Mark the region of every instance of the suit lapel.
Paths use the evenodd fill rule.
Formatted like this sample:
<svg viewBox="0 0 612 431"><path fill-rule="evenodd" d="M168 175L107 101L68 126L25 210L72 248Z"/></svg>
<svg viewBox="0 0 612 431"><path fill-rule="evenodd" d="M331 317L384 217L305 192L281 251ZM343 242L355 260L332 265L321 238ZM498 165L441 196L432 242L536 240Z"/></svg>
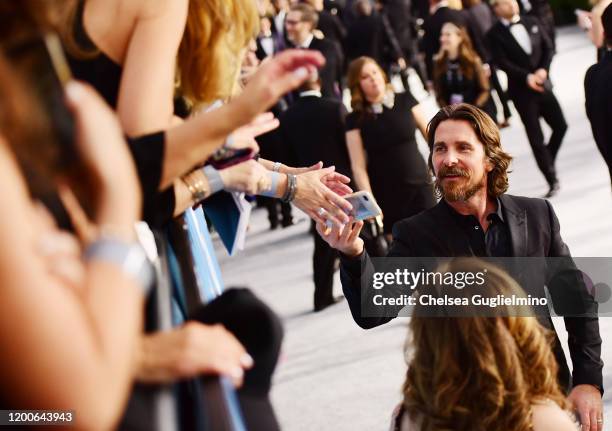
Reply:
<svg viewBox="0 0 612 431"><path fill-rule="evenodd" d="M528 33L530 40L532 51L530 57L530 62L533 66L537 64L537 57L539 57L539 52L540 40L539 29L533 21L529 20L528 21L524 21L524 25ZM531 30L535 28L535 32Z"/></svg>
<svg viewBox="0 0 612 431"><path fill-rule="evenodd" d="M527 256L527 225L526 210L518 206L512 198L512 196L506 195L502 195L500 199L502 203L504 216L506 217L510 233L512 245L512 250L513 256L518 257Z"/></svg>
<svg viewBox="0 0 612 431"><path fill-rule="evenodd" d="M498 24L500 28L500 33L507 39L510 44L514 46L514 48L517 52L521 54L527 59L529 64L531 64L531 58L524 50L515 38L508 27L507 27L502 23L498 20ZM526 27L528 34L530 30ZM533 52L533 44L532 46L532 54ZM531 39L531 33L530 36Z"/></svg>

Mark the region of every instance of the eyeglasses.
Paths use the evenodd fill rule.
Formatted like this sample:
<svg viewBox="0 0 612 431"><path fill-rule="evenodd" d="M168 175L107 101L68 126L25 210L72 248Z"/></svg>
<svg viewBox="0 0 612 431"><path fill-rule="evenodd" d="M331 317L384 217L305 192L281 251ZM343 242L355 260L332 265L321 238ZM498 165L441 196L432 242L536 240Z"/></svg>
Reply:
<svg viewBox="0 0 612 431"><path fill-rule="evenodd" d="M285 24L287 25L294 26L299 24L304 21L298 20L285 20Z"/></svg>

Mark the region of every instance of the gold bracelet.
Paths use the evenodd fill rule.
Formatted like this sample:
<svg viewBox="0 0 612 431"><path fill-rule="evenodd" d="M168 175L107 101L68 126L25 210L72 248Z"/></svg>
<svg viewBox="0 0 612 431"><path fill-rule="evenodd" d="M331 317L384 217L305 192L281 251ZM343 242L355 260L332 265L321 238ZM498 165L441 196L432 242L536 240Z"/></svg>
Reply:
<svg viewBox="0 0 612 431"><path fill-rule="evenodd" d="M205 186L206 180L203 174L200 169L197 169L182 177L181 179L188 189L191 195L193 203L196 204L200 202L206 198L208 192Z"/></svg>

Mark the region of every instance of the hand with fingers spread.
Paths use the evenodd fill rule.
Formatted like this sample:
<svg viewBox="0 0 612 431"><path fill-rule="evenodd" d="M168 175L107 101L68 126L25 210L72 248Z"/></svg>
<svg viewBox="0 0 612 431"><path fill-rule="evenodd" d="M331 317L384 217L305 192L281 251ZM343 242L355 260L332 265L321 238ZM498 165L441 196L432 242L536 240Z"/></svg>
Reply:
<svg viewBox="0 0 612 431"><path fill-rule="evenodd" d="M588 384L581 384L575 386L571 391L568 397L569 401L573 404L579 415L583 431L603 431L603 407L601 393L596 387Z"/></svg>
<svg viewBox="0 0 612 431"><path fill-rule="evenodd" d="M346 184L350 183L350 178L337 172L333 172L321 178L321 181L332 191L340 196L342 196L353 193L353 190Z"/></svg>
<svg viewBox="0 0 612 431"><path fill-rule="evenodd" d="M351 220L350 222L344 225L333 224L330 228L325 222L317 222L316 229L320 236L333 248L338 250L347 256L352 257L360 256L364 249L364 241L358 236L363 226L363 221L357 221Z"/></svg>
<svg viewBox="0 0 612 431"><path fill-rule="evenodd" d="M334 172L335 167L333 167L306 172L297 176L297 190L293 203L315 221L324 223L327 219L334 223L340 225L349 222L349 214L352 209L352 205L346 200L330 189L325 183L325 178ZM334 183L344 180L348 183L348 178L340 174L336 174ZM321 209L325 212L325 217L322 216Z"/></svg>
<svg viewBox="0 0 612 431"><path fill-rule="evenodd" d="M219 324L212 326L193 321L173 330L144 335L141 342L136 375L137 380L144 383L170 383L180 379L198 376L204 374L220 374L231 378L236 387L241 386L245 370L250 369L253 365L253 360L242 345L232 333Z"/></svg>

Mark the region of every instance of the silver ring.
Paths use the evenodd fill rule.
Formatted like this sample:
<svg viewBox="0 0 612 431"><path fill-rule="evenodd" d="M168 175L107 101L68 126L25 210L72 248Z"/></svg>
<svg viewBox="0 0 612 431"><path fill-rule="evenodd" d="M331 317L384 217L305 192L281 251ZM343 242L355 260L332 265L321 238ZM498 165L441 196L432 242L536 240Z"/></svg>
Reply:
<svg viewBox="0 0 612 431"><path fill-rule="evenodd" d="M322 207L320 207L317 211L317 213L319 216L323 216L326 212L326 210Z"/></svg>

